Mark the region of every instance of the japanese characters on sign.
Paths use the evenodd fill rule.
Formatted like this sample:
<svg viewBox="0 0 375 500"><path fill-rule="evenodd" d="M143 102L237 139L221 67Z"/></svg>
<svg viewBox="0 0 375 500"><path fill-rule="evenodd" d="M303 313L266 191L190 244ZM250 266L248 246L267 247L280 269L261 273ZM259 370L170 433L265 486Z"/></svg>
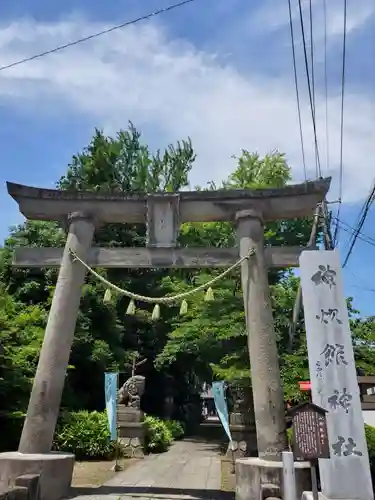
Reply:
<svg viewBox="0 0 375 500"><path fill-rule="evenodd" d="M361 451L357 450L357 445L354 441L352 437L346 439L342 436L338 436L337 440L338 441L331 446L335 456L336 455L340 457L344 455L344 457L352 455L362 456L363 454Z"/></svg>
<svg viewBox="0 0 375 500"><path fill-rule="evenodd" d="M353 397L352 394L348 393L346 388L342 388L342 392L336 389L334 390L332 395L328 397L327 401L330 409L331 410L343 409L347 414L351 406L351 401Z"/></svg>
<svg viewBox="0 0 375 500"><path fill-rule="evenodd" d="M311 276L311 281L317 286L326 284L331 288L336 285L336 272L333 268L332 270L329 264L325 265L327 266L321 265L318 266L318 271Z"/></svg>
<svg viewBox="0 0 375 500"><path fill-rule="evenodd" d="M327 310L321 309L319 314L316 315L316 318L320 320L322 323L327 324L331 321L335 321L339 324L342 324L342 322L338 317L338 309L336 308L330 308Z"/></svg>
<svg viewBox="0 0 375 500"><path fill-rule="evenodd" d="M321 353L324 357L324 363L326 368L333 362L335 362L337 366L341 364L346 365L348 364L345 358L344 346L340 344L329 344L327 343Z"/></svg>

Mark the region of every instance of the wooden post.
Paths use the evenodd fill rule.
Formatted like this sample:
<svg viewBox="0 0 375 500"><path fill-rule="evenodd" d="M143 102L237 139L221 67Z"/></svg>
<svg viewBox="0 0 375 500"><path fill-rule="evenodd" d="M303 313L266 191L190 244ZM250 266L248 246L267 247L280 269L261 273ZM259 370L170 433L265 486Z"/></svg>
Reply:
<svg viewBox="0 0 375 500"><path fill-rule="evenodd" d="M73 250L80 258L85 259L91 244L94 232L94 223L80 214L74 213L69 219L69 231L50 311L41 352L19 446L19 453L48 453L51 449L56 424L59 412L61 399L74 333L82 290L86 272L85 268L78 261L74 262L68 249Z"/></svg>
<svg viewBox="0 0 375 500"><path fill-rule="evenodd" d="M268 271L265 258L264 243L264 232L262 220L259 214L251 210L237 212L237 235L239 242L241 257L248 255L251 248L255 250L255 255L248 260L244 261L241 267L241 274L248 338L248 342L252 379L252 384L257 435L258 454L260 458L271 460L280 460L282 451L286 448L286 435L283 394L282 390L275 333L273 324L272 309L270 300L268 278Z"/></svg>

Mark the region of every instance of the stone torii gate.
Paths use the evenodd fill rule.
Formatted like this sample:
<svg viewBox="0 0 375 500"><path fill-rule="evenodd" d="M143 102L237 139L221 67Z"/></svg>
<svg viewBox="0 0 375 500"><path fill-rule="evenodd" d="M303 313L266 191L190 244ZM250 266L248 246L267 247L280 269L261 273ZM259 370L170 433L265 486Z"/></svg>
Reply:
<svg viewBox="0 0 375 500"><path fill-rule="evenodd" d="M51 449L76 322L85 274L85 267L71 257L70 249L89 265L108 268L178 268L229 267L254 248L256 254L242 263L241 272L251 369L258 452L261 459L278 460L285 445L284 405L268 284L267 267L297 267L302 248L284 247L264 247L264 222L310 216L329 190L330 178L284 187L279 189L199 191L161 194L121 194L61 191L35 188L7 182L8 192L19 205L20 212L28 219L59 221L67 226L67 239L65 248L20 248L15 251L13 265L17 267L60 267L59 273L19 447L20 454L48 454ZM213 221L235 221L238 243L237 248L176 248L180 224L186 222L208 222ZM95 228L106 223L147 223L147 246L143 248L130 248L112 249L91 247Z"/></svg>

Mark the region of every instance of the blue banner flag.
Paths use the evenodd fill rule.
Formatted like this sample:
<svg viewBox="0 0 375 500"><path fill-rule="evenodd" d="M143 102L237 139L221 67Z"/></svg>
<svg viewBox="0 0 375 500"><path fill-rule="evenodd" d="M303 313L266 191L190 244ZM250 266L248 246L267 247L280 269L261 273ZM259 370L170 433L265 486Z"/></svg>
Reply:
<svg viewBox="0 0 375 500"><path fill-rule="evenodd" d="M116 420L117 414L117 401L118 379L118 373L105 373L105 394L106 410L108 419L110 434L110 440L117 440L117 425Z"/></svg>
<svg viewBox="0 0 375 500"><path fill-rule="evenodd" d="M221 382L213 382L212 387L212 391L214 399L215 405L219 418L228 437L231 443L232 439L229 424L229 417L226 399L225 397L224 382L220 381Z"/></svg>

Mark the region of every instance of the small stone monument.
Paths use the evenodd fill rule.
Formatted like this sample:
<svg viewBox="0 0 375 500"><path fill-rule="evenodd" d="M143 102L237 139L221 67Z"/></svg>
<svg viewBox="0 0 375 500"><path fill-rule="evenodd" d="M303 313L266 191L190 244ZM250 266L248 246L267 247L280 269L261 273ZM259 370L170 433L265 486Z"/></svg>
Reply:
<svg viewBox="0 0 375 500"><path fill-rule="evenodd" d="M141 398L145 389L145 377L140 375L133 375L128 379L118 391L117 400L117 417L119 441L125 457L132 458L142 458L144 455L145 430L144 425L144 415L140 407Z"/></svg>
<svg viewBox="0 0 375 500"><path fill-rule="evenodd" d="M232 410L229 415L229 421L231 434L233 441L233 451L229 444L227 452L227 456L233 456L234 453L235 458L239 458L256 455L257 448L255 422L252 391L251 387L246 387L236 384L230 385L230 394L232 402Z"/></svg>

